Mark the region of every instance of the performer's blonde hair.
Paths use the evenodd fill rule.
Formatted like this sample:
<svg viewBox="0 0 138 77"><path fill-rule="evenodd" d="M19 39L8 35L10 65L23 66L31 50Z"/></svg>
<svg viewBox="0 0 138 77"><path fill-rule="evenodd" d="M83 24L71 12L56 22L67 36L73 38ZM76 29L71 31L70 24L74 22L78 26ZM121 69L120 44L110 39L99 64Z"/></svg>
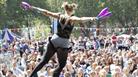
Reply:
<svg viewBox="0 0 138 77"><path fill-rule="evenodd" d="M76 8L77 10L77 4L74 3L70 4L68 2L64 2L62 5L62 9L63 7L66 11L70 11L71 12L75 10Z"/></svg>

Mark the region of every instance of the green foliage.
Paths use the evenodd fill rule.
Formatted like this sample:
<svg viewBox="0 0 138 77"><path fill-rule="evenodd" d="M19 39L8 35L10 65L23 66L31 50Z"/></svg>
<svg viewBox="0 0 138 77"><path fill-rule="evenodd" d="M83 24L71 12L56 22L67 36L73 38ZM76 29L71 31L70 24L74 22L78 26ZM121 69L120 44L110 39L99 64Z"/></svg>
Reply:
<svg viewBox="0 0 138 77"><path fill-rule="evenodd" d="M124 26L126 26L130 23L132 23L134 27L135 25L136 27L136 22L138 25L138 0L25 0L27 1L31 4L35 6L50 10L50 11L55 12L61 12L63 13L61 6L63 2L64 1L68 1L69 3L76 2L78 5L78 10L76 10L76 15L81 17L82 16L97 16L97 15L100 11L101 10L105 7L109 7L109 8L112 12L113 16L108 20L108 23L112 24L119 23ZM33 26L31 25L36 25L36 23L34 23L36 19L40 21L45 24L50 24L49 18L44 16L45 15L38 14L37 12L31 11L27 11L23 10L20 6L20 4L22 0L0 0L0 28L2 28L5 26L3 25L8 25L9 28L22 27L24 27L21 25L26 25L26 27Z"/></svg>
<svg viewBox="0 0 138 77"><path fill-rule="evenodd" d="M43 31L37 30L36 32L35 39L41 39L43 37L44 38L48 37L48 35L50 32L50 28L48 27L44 28L43 30L41 29Z"/></svg>
<svg viewBox="0 0 138 77"><path fill-rule="evenodd" d="M50 32L50 25L47 25L43 23L44 22L38 19L34 19L36 20L33 22L36 26L36 34L34 35L36 39L40 39L41 37L46 38Z"/></svg>

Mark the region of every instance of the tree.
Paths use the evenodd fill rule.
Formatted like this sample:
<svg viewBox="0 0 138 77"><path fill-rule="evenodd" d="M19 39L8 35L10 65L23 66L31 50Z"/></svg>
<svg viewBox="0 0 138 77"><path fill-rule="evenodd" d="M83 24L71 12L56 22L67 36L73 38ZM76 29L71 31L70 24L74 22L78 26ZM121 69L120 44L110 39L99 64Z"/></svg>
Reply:
<svg viewBox="0 0 138 77"><path fill-rule="evenodd" d="M64 1L74 2L78 4L78 8L75 14L76 15L81 17L82 16L97 16L97 15L100 11L101 10L106 7L110 7L109 8L112 12L113 15L107 20L109 21L103 21L110 23L112 25L116 24L117 23L122 24L120 25L125 26L127 27L130 23L132 26L136 26L136 22L138 25L138 0L41 0L23 0L35 6L37 6L46 9L47 9L54 12L59 12L63 13L61 6L63 2ZM30 26L32 24L36 25L35 21L38 20L42 21L42 23L49 24L50 24L49 18L44 16L41 14L37 13L37 11L26 11L22 9L21 10L20 4L22 0L0 0L0 26L2 29L4 25L10 25L7 27L11 28L18 27L22 27L22 25L27 25L27 22L29 22L28 26Z"/></svg>

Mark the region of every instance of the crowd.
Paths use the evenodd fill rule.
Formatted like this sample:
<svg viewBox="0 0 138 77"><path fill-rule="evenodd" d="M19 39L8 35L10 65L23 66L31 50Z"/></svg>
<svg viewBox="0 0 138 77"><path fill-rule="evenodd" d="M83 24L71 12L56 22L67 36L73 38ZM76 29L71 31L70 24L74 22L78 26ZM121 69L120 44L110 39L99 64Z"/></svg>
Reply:
<svg viewBox="0 0 138 77"><path fill-rule="evenodd" d="M138 75L137 54L138 56L137 50L135 50L134 46L137 47L136 39L128 38L126 43L126 38L125 40L121 40L123 43L123 45L120 45L120 40L118 40L116 35L113 34L112 36L107 36L89 37L82 37L76 38L72 36L70 40L72 48L68 55L67 64L61 73L60 77L137 77ZM27 40L23 39L21 40L16 40L10 44L6 42L2 43L0 53L0 77L28 77L34 68L41 60L43 53L45 53L46 48L48 40L49 39L31 40ZM56 53L51 59L48 64L45 65L38 73L39 77L52 77L52 73L56 66L58 65L57 60Z"/></svg>

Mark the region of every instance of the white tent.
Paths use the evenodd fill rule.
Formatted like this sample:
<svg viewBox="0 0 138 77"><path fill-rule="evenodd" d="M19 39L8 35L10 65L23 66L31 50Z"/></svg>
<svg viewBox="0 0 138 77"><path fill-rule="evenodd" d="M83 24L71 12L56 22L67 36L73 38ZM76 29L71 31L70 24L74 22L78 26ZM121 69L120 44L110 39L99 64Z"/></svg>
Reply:
<svg viewBox="0 0 138 77"><path fill-rule="evenodd" d="M124 34L117 36L117 39L126 39L130 38L130 35Z"/></svg>

